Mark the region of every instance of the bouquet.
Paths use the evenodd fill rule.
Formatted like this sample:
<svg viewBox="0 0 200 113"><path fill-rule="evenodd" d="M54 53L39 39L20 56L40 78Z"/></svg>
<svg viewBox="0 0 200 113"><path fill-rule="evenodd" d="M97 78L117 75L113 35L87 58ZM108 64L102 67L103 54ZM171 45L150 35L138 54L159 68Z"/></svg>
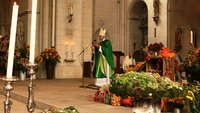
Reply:
<svg viewBox="0 0 200 113"><path fill-rule="evenodd" d="M200 77L198 76L200 73L200 48L196 49L196 51L192 50L189 50L188 55L184 62L184 68L188 76L187 77L189 82L193 82L195 80L200 81Z"/></svg>
<svg viewBox="0 0 200 113"><path fill-rule="evenodd" d="M15 48L14 61L14 66L19 70L23 72L23 73L27 71L27 69L28 68L24 67L24 63L25 64L29 62L29 49L30 49L29 45L27 45L21 48Z"/></svg>
<svg viewBox="0 0 200 113"><path fill-rule="evenodd" d="M197 81L195 81L195 82L191 84L191 83L187 85L185 89L186 89L186 93L185 100L190 107L190 112L193 113L200 113L200 83Z"/></svg>
<svg viewBox="0 0 200 113"><path fill-rule="evenodd" d="M36 57L35 61L38 63L42 64L43 63L55 63L60 62L61 57L60 56L56 50L55 48L51 47L52 48L47 48L43 51L42 51L40 55Z"/></svg>
<svg viewBox="0 0 200 113"><path fill-rule="evenodd" d="M164 46L162 43L162 42L158 43L154 43L149 45L148 47L148 51L157 52L159 52Z"/></svg>

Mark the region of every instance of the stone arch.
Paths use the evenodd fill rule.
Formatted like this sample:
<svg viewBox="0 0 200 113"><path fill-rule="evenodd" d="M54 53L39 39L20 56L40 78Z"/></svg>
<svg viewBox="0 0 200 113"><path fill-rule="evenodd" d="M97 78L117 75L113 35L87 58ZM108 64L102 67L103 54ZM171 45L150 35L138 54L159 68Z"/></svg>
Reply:
<svg viewBox="0 0 200 113"><path fill-rule="evenodd" d="M136 0L132 2L129 7L129 32L129 46L128 48L130 52L134 52L135 51L140 50L148 44L148 14L148 10L147 6L145 2L141 0Z"/></svg>

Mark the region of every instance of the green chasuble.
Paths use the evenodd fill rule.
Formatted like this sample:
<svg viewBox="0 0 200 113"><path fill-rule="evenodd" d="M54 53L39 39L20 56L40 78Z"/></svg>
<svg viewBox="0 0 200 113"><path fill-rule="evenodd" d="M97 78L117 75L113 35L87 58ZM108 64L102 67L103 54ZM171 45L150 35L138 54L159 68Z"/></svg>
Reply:
<svg viewBox="0 0 200 113"><path fill-rule="evenodd" d="M94 64L95 62L94 67L93 74L95 78L106 78L106 77L108 74L109 73L110 78L113 78L114 76L114 68L115 70L114 64L113 53L112 49L112 45L110 41L110 40L105 39L105 40L100 43L101 48L102 52L99 51L99 48L97 48L95 49ZM109 65L109 69L108 70L107 64Z"/></svg>

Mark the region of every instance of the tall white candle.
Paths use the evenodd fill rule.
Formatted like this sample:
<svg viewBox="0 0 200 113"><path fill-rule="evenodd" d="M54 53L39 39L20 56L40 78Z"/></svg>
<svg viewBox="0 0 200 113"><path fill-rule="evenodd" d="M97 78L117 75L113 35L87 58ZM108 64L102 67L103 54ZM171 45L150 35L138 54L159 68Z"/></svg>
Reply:
<svg viewBox="0 0 200 113"><path fill-rule="evenodd" d="M70 9L70 13L72 16L73 12L73 6L71 4Z"/></svg>
<svg viewBox="0 0 200 113"><path fill-rule="evenodd" d="M69 51L69 47L68 46L70 45L66 44L66 57L67 61L69 58L68 57Z"/></svg>
<svg viewBox="0 0 200 113"><path fill-rule="evenodd" d="M73 13L73 6L70 2L68 9L69 16L70 15L74 14Z"/></svg>
<svg viewBox="0 0 200 113"><path fill-rule="evenodd" d="M71 43L71 52L74 52L74 43Z"/></svg>
<svg viewBox="0 0 200 113"><path fill-rule="evenodd" d="M30 63L34 63L35 55L35 41L36 27L36 19L37 5L37 0L32 0L32 10L31 25L31 32L30 36L31 34L30 39L30 52L29 61Z"/></svg>
<svg viewBox="0 0 200 113"><path fill-rule="evenodd" d="M190 34L190 42L192 45L193 41L193 31L191 29Z"/></svg>
<svg viewBox="0 0 200 113"><path fill-rule="evenodd" d="M9 48L8 55L7 71L6 77L9 78L13 77L12 76L13 68L14 52L15 45L16 31L17 24L18 12L19 6L14 2L12 13L11 27L10 34Z"/></svg>

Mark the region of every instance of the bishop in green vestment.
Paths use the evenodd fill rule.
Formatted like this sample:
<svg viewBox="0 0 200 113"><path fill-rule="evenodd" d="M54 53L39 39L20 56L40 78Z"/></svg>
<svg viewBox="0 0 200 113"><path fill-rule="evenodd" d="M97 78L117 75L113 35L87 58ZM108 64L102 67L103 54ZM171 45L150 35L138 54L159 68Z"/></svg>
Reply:
<svg viewBox="0 0 200 113"><path fill-rule="evenodd" d="M98 44L94 45L94 67L93 74L96 79L95 84L95 85L100 86L106 85L110 84L110 78L111 80L114 76L114 68L115 70L114 63L113 54L111 41L105 38L106 29L100 29L99 38L101 42Z"/></svg>

